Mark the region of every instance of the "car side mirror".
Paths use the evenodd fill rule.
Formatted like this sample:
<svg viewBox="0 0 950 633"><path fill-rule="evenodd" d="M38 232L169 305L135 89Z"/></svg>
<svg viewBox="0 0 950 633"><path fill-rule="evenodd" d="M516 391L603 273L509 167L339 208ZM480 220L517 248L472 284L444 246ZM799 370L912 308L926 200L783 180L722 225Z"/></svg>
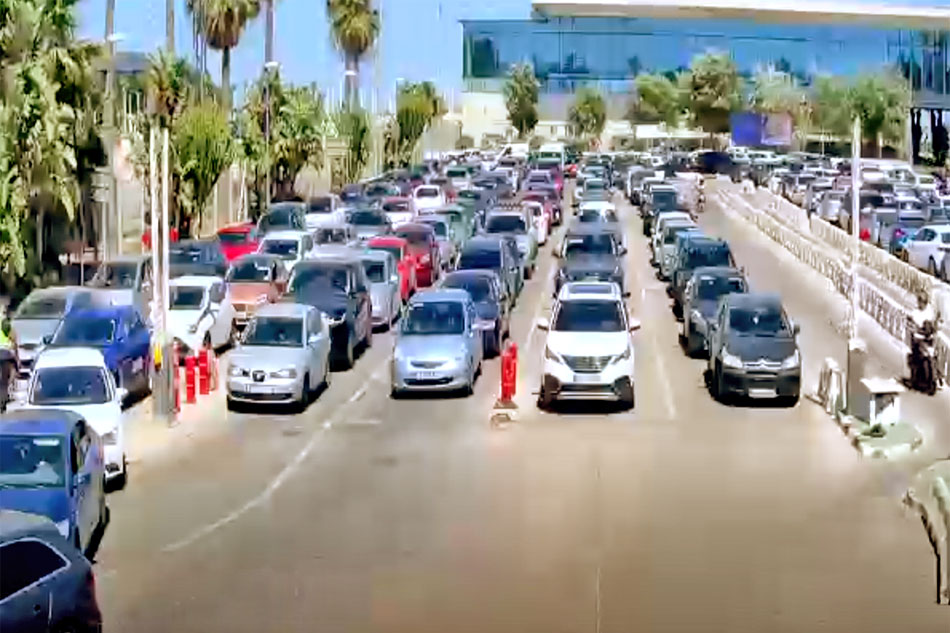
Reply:
<svg viewBox="0 0 950 633"><path fill-rule="evenodd" d="M641 329L642 325L641 320L634 318L629 318L628 328L630 332L635 332Z"/></svg>
<svg viewBox="0 0 950 633"><path fill-rule="evenodd" d="M117 402L121 403L125 401L129 394L129 392L126 388L122 387L117 387L115 393L115 398Z"/></svg>
<svg viewBox="0 0 950 633"><path fill-rule="evenodd" d="M536 324L537 329L546 331L550 329L550 323L548 319L542 317L537 319Z"/></svg>
<svg viewBox="0 0 950 633"><path fill-rule="evenodd" d="M626 247L621 247L619 251L619 253L621 256L625 256L626 255L628 251Z"/></svg>
<svg viewBox="0 0 950 633"><path fill-rule="evenodd" d="M793 323L792 325L792 329L793 335L798 336L800 333L801 329L799 324L797 323Z"/></svg>
<svg viewBox="0 0 950 633"><path fill-rule="evenodd" d="M624 291L621 296L625 299L630 298L632 295L630 291Z"/></svg>

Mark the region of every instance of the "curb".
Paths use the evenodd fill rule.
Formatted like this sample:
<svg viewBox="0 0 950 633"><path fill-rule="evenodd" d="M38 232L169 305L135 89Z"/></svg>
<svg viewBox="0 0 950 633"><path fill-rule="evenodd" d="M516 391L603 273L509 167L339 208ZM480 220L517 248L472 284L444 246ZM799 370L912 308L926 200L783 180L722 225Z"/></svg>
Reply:
<svg viewBox="0 0 950 633"><path fill-rule="evenodd" d="M900 422L891 427L891 432L895 434L903 434L909 437L902 441L895 441L886 437L873 437L863 434L871 425L848 415L839 412L834 415L835 421L849 439L852 446L863 456L878 459L893 459L907 456L921 447L923 443L923 436L919 428L911 424Z"/></svg>

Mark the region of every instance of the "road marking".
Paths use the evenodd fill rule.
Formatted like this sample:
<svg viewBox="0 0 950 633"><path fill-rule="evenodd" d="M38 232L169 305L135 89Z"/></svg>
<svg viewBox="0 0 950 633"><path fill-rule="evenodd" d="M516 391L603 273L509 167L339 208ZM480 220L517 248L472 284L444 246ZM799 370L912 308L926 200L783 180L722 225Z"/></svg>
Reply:
<svg viewBox="0 0 950 633"><path fill-rule="evenodd" d="M662 390L664 401L666 407L668 418L672 420L677 418L677 414L673 396L673 392L672 388L660 348L658 338L654 332L651 338L655 353L654 358L657 364Z"/></svg>
<svg viewBox="0 0 950 633"><path fill-rule="evenodd" d="M601 626L601 568L599 564L596 569L595 586L595 612L594 633L599 633Z"/></svg>
<svg viewBox="0 0 950 633"><path fill-rule="evenodd" d="M191 545L206 536L235 521L246 513L267 501L281 487L312 451L323 436L330 427L329 419L319 428L312 433L310 438L293 459L274 477L266 488L257 495L241 506L218 520L200 527L187 536L162 548L162 553L173 553Z"/></svg>
<svg viewBox="0 0 950 633"><path fill-rule="evenodd" d="M359 388L347 401L348 404L351 404L362 398L366 394L366 389L365 385Z"/></svg>

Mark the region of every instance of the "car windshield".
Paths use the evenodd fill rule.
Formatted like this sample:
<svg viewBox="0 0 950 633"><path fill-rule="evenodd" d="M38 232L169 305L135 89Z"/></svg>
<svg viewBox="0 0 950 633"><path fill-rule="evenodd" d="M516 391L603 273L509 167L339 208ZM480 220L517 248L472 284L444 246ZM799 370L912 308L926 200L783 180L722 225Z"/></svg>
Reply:
<svg viewBox="0 0 950 633"><path fill-rule="evenodd" d="M320 214L329 213L332 211L332 199L328 197L320 197L316 198L312 198L308 203L308 207L307 212Z"/></svg>
<svg viewBox="0 0 950 633"><path fill-rule="evenodd" d="M400 202L387 202L382 205L383 211L388 212L405 212L409 211L409 202L398 201Z"/></svg>
<svg viewBox="0 0 950 633"><path fill-rule="evenodd" d="M376 250L390 253L398 263L402 258L402 251L401 247L397 246L372 246L370 250Z"/></svg>
<svg viewBox="0 0 950 633"><path fill-rule="evenodd" d="M347 292L347 272L345 268L337 266L308 266L303 269L299 269L299 265L295 268L292 281L290 285L293 292L297 293L301 292L306 293L312 289L319 290L328 287Z"/></svg>
<svg viewBox="0 0 950 633"><path fill-rule="evenodd" d="M66 298L63 296L28 296L26 300L20 305L14 316L15 319L59 319L64 313L66 309Z"/></svg>
<svg viewBox="0 0 950 633"><path fill-rule="evenodd" d="M116 323L115 319L107 317L92 317L80 315L73 315L63 321L53 340L53 345L74 346L98 346L111 344L115 335Z"/></svg>
<svg viewBox="0 0 950 633"><path fill-rule="evenodd" d="M464 331L465 323L463 304L457 301L428 301L410 305L409 309L402 328L402 333L409 335L443 335L460 334Z"/></svg>
<svg viewBox="0 0 950 633"><path fill-rule="evenodd" d="M134 288L137 272L137 264L129 262L127 263L110 263L104 264L100 267L90 285L101 288L128 289Z"/></svg>
<svg viewBox="0 0 950 633"><path fill-rule="evenodd" d="M205 288L200 286L173 286L169 288L170 296L170 309L175 310L190 310L199 309L202 305L205 292Z"/></svg>
<svg viewBox="0 0 950 633"><path fill-rule="evenodd" d="M746 307L733 307L730 311L729 320L730 330L740 334L756 334L771 335L783 332L787 329L783 315L780 307L776 305L761 305Z"/></svg>
<svg viewBox="0 0 950 633"><path fill-rule="evenodd" d="M621 305L615 301L591 300L571 300L560 303L554 325L552 330L566 332L615 332L624 330Z"/></svg>
<svg viewBox="0 0 950 633"><path fill-rule="evenodd" d="M65 450L66 438L54 435L11 435L2 434L0 438L0 488L60 488L65 485L66 467L66 454Z"/></svg>
<svg viewBox="0 0 950 633"><path fill-rule="evenodd" d="M48 367L37 369L30 393L30 403L34 405L55 406L102 404L109 402L109 391L103 369L99 367Z"/></svg>
<svg viewBox="0 0 950 633"><path fill-rule="evenodd" d="M244 244L250 241L250 232L242 231L225 231L218 233L218 238L223 244L234 245L239 245Z"/></svg>
<svg viewBox="0 0 950 633"><path fill-rule="evenodd" d="M491 291L492 285L490 280L480 277L458 276L450 276L444 281L443 286L447 288L454 288L466 290L471 296L474 302L478 303L488 301L491 297Z"/></svg>
<svg viewBox="0 0 950 633"><path fill-rule="evenodd" d="M688 268L695 268L703 266L730 266L732 263L729 249L723 246L715 246L713 247L687 249L686 262Z"/></svg>
<svg viewBox="0 0 950 633"><path fill-rule="evenodd" d="M485 227L486 233L504 233L508 232L523 233L528 231L523 217L514 215L494 215L489 217Z"/></svg>
<svg viewBox="0 0 950 633"><path fill-rule="evenodd" d="M386 268L384 262L374 261L363 261L363 266L366 276L371 283L382 283L387 281L386 274Z"/></svg>
<svg viewBox="0 0 950 633"><path fill-rule="evenodd" d="M582 255L611 255L615 254L615 242L613 236L608 233L596 233L596 234L577 236L570 236L565 238L564 251L564 257L570 259Z"/></svg>
<svg viewBox="0 0 950 633"><path fill-rule="evenodd" d="M243 346L301 347L303 340L303 321L296 317L278 317L260 316L251 320L248 326L242 342Z"/></svg>
<svg viewBox="0 0 950 633"><path fill-rule="evenodd" d="M294 215L295 206L278 206L274 205L264 217L266 225L270 228L282 226L292 226L292 219Z"/></svg>
<svg viewBox="0 0 950 633"><path fill-rule="evenodd" d="M497 269L501 268L501 250L475 249L464 251L459 259L458 266L459 269Z"/></svg>
<svg viewBox="0 0 950 633"><path fill-rule="evenodd" d="M434 187L419 188L415 193L415 198L434 198L438 197L439 193L438 189Z"/></svg>
<svg viewBox="0 0 950 633"><path fill-rule="evenodd" d="M467 178L468 174L467 170L463 168L453 168L446 170L445 174L447 178Z"/></svg>
<svg viewBox="0 0 950 633"><path fill-rule="evenodd" d="M652 193L652 202L655 207L666 208L671 208L675 206L677 201L675 192L661 191Z"/></svg>
<svg viewBox="0 0 950 633"><path fill-rule="evenodd" d="M696 230L696 225L677 225L675 226L669 226L664 229L664 235L663 244L674 244L676 240L676 236L687 231Z"/></svg>
<svg viewBox="0 0 950 633"><path fill-rule="evenodd" d="M723 295L733 293L742 293L746 291L746 286L743 278L731 277L707 276L702 276L698 278L697 291L697 296L702 300L715 300Z"/></svg>
<svg viewBox="0 0 950 633"><path fill-rule="evenodd" d="M585 181L584 188L586 191L603 190L605 189L605 183L601 180L593 179Z"/></svg>
<svg viewBox="0 0 950 633"><path fill-rule="evenodd" d="M351 213L349 220L351 224L361 226L382 226L386 224L388 219L384 213L379 213L371 211L359 211Z"/></svg>
<svg viewBox="0 0 950 633"><path fill-rule="evenodd" d="M409 231L405 232L400 232L396 235L404 239L412 246L428 246L428 235L420 231Z"/></svg>
<svg viewBox="0 0 950 633"><path fill-rule="evenodd" d="M293 259L297 257L299 250L299 241L294 239L267 239L261 244L260 252L278 256L284 259Z"/></svg>
<svg viewBox="0 0 950 633"><path fill-rule="evenodd" d="M271 267L268 263L256 260L246 260L237 262L232 266L227 276L228 281L235 282L271 282Z"/></svg>

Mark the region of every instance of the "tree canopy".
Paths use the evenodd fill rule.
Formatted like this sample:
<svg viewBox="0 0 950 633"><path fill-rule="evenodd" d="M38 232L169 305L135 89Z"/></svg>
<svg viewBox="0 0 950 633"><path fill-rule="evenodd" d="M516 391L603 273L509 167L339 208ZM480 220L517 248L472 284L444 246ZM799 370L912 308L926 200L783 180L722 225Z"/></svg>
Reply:
<svg viewBox="0 0 950 633"><path fill-rule="evenodd" d="M606 104L601 94L592 88L584 87L577 94L573 103L568 109L568 122L575 136L593 139L599 137L605 127L606 119Z"/></svg>
<svg viewBox="0 0 950 633"><path fill-rule="evenodd" d="M533 130L537 124L538 118L537 106L539 98L539 83L535 76L533 67L527 63L512 65L503 88L503 93L510 123L522 138Z"/></svg>
<svg viewBox="0 0 950 633"><path fill-rule="evenodd" d="M703 128L707 133L714 134L729 132L730 126L730 115L740 108L742 83L734 62L728 55L719 53L708 53L694 58L689 69L682 76L682 82L685 92L684 97L689 111L695 124Z"/></svg>
<svg viewBox="0 0 950 633"><path fill-rule="evenodd" d="M636 94L628 106L627 117L632 126L641 123L653 124L663 123L670 127L675 127L678 123L681 110L681 99L677 85L663 74L639 74L634 81Z"/></svg>

